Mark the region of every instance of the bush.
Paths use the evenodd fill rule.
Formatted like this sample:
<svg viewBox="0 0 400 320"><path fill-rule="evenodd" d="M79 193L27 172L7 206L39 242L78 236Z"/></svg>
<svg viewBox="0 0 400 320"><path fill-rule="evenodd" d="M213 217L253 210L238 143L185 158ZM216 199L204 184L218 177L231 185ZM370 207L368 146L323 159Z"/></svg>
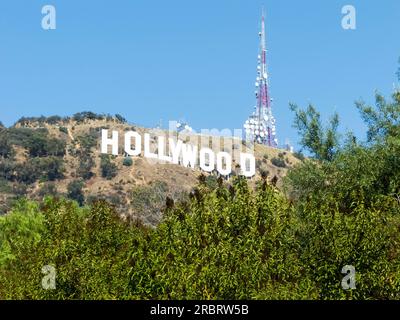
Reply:
<svg viewBox="0 0 400 320"><path fill-rule="evenodd" d="M61 117L56 115L54 116L47 117L46 122L47 123L53 125L58 123L62 121L64 119Z"/></svg>
<svg viewBox="0 0 400 320"><path fill-rule="evenodd" d="M27 149L31 157L37 157L54 156L61 157L65 155L66 143L64 140L62 140L50 137L47 129L14 128L10 128L12 129L7 129L7 133L9 138L10 144L18 145Z"/></svg>
<svg viewBox="0 0 400 320"><path fill-rule="evenodd" d="M54 156L61 157L65 155L66 142L58 139L45 137L40 135L33 135L31 138L27 147L31 156L33 157Z"/></svg>
<svg viewBox="0 0 400 320"><path fill-rule="evenodd" d="M76 173L78 177L80 177L84 179L84 180L88 180L92 178L94 174L91 169L95 166L95 162L90 154L87 155L83 155L80 157L79 166Z"/></svg>
<svg viewBox="0 0 400 320"><path fill-rule="evenodd" d="M45 180L52 181L59 180L64 178L64 172L65 170L63 164L63 160L59 158L55 157L48 157L40 159L37 160L39 168L40 168L43 173L42 176L44 181Z"/></svg>
<svg viewBox="0 0 400 320"><path fill-rule="evenodd" d="M35 182L39 179L43 181L53 181L58 180L64 178L64 171L63 160L59 158L55 157L47 157L43 158L35 158L22 164L15 165L16 175L14 179L21 183L31 184Z"/></svg>
<svg viewBox="0 0 400 320"><path fill-rule="evenodd" d="M116 114L115 116L116 120L120 123L126 123L127 121L124 117L119 114Z"/></svg>
<svg viewBox="0 0 400 320"><path fill-rule="evenodd" d="M46 123L52 125L57 124L63 122L69 121L69 117L61 117L57 115L53 115L55 116L44 117L46 116L34 117L22 117L15 123L24 126L28 125L30 123L37 123L40 125L42 125Z"/></svg>
<svg viewBox="0 0 400 320"><path fill-rule="evenodd" d="M74 180L68 184L67 189L68 193L67 194L68 198L69 198L78 202L78 203L81 207L83 205L85 200L83 190L82 190L84 185L83 181L79 180Z"/></svg>
<svg viewBox="0 0 400 320"><path fill-rule="evenodd" d="M96 147L99 135L98 134L93 128L90 128L89 134L82 136L77 137L77 141L78 140L82 151L86 153L91 153L92 149L92 148Z"/></svg>
<svg viewBox="0 0 400 320"><path fill-rule="evenodd" d="M123 165L125 166L129 166L128 167L133 165L133 161L131 157L125 157L123 161Z"/></svg>
<svg viewBox="0 0 400 320"><path fill-rule="evenodd" d="M102 177L108 179L106 180L110 180L113 178L117 175L117 166L113 163L111 161L111 157L108 155L103 155L105 154L101 155L101 159L100 166Z"/></svg>
<svg viewBox="0 0 400 320"><path fill-rule="evenodd" d="M65 127L59 127L59 131L65 134L68 134L68 129Z"/></svg>
<svg viewBox="0 0 400 320"><path fill-rule="evenodd" d="M77 122L80 123L85 121L86 120L103 120L105 116L88 111L83 111L85 112L80 112L73 115L72 119Z"/></svg>
<svg viewBox="0 0 400 320"><path fill-rule="evenodd" d="M217 188L218 186L218 177L214 175L208 175L205 179L205 185L211 190L213 190Z"/></svg>
<svg viewBox="0 0 400 320"><path fill-rule="evenodd" d="M14 181L16 177L16 170L18 167L14 160L6 159L0 159L0 178L2 178L9 181Z"/></svg>
<svg viewBox="0 0 400 320"><path fill-rule="evenodd" d="M286 168L286 164L284 159L280 158L275 158L275 157L271 159L271 163L277 167L284 168Z"/></svg>

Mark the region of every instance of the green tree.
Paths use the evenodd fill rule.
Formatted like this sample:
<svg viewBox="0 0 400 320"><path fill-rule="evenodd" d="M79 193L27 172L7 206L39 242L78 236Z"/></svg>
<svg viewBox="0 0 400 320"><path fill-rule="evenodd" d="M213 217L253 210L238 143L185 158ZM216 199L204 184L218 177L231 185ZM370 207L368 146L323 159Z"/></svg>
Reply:
<svg viewBox="0 0 400 320"><path fill-rule="evenodd" d="M363 145L356 142L354 137L350 134L347 143L339 148L334 152L335 156L329 162L308 160L289 172L286 181L286 189L291 198L305 200L310 196L317 196L322 200L329 195L334 195L343 208L351 206L352 202L358 200L354 194L362 194L368 203L372 201L375 196L383 195L397 197L400 193L399 180L400 172L400 129L400 92L396 90L393 95L393 99L389 102L380 95L376 95L376 107L367 106L360 102L355 103L368 127L368 144ZM318 132L313 136L328 136L329 128L325 133L318 123L318 113L313 109L308 117L305 112L297 111L296 124L302 123L304 129L300 131L303 145L307 145L310 140L310 132ZM314 121L306 120L313 117ZM313 121L318 125L312 125Z"/></svg>
<svg viewBox="0 0 400 320"><path fill-rule="evenodd" d="M332 161L339 147L339 136L337 130L339 123L339 119L338 114L335 113L330 120L328 128L324 128L320 119L320 113L310 104L306 111L300 110L296 104L290 104L290 108L295 114L295 118L293 127L297 129L299 134L301 137L301 145L313 154L317 160L321 160Z"/></svg>
<svg viewBox="0 0 400 320"><path fill-rule="evenodd" d="M5 237L11 244L6 243L0 254L3 259L0 265L0 299L112 299L123 298L128 294L129 274L129 252L135 239L140 239L140 228L135 229L135 234L126 222L121 221L107 204L103 202L95 203L90 210L84 208L80 208L74 203L63 200L56 200L48 198L43 202L41 213L35 213L38 207L30 203L35 209L34 213L28 215L28 210L24 208L21 215L16 209L4 218L0 218L0 237ZM40 270L47 264L56 267L56 290L43 290L40 285L43 275Z"/></svg>
<svg viewBox="0 0 400 320"><path fill-rule="evenodd" d="M19 259L23 258L27 253L30 250L40 242L41 237L41 233L44 229L43 220L43 216L39 210L39 206L35 203L22 200L17 203L8 215L0 216L0 269L14 263L20 263Z"/></svg>
<svg viewBox="0 0 400 320"><path fill-rule="evenodd" d="M388 137L400 137L400 91L395 91L392 96L392 101L388 102L382 95L376 93L375 102L375 108L366 104L362 101L358 101L356 105L359 110L364 121L368 127L367 136L368 142L381 139L385 139Z"/></svg>

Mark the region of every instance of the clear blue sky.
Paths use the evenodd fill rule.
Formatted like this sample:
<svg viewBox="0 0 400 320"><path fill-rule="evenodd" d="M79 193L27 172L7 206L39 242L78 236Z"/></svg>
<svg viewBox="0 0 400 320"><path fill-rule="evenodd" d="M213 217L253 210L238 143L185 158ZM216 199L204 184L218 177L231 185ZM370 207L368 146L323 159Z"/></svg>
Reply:
<svg viewBox="0 0 400 320"><path fill-rule="evenodd" d="M204 128L240 128L255 104L254 89L258 48L258 34L261 5L265 6L267 13L268 60L278 137L282 144L287 137L294 143L298 140L295 130L291 128L293 117L288 108L288 102L292 101L304 107L311 101L317 106L325 118L335 110L341 115L342 129L351 129L362 137L365 130L353 102L360 98L372 103L375 89L387 95L391 93L400 54L400 0L325 0L306 0L302 1L268 0L263 1L227 0L178 1L146 0L83 1L71 0L1 0L0 5L0 121L11 126L20 116L68 115L85 110L124 115L130 122L151 127L162 121L185 119L197 130ZM57 30L45 31L41 28L41 7L47 4L55 5L57 12ZM343 30L341 26L341 7L347 4L353 4L357 10L357 31Z"/></svg>

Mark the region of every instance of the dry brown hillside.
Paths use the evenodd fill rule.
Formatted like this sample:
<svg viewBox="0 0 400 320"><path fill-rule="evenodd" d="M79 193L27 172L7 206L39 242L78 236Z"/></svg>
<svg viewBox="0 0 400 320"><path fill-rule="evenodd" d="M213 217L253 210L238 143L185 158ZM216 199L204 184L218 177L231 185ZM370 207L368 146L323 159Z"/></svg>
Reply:
<svg viewBox="0 0 400 320"><path fill-rule="evenodd" d="M82 181L85 204L97 199L102 198L112 202L123 216L130 216L139 218L148 224L155 225L160 220L162 209L167 196L175 200L186 196L198 182L198 177L202 174L201 170L188 168L178 165L163 163L157 163L142 156L134 157L131 165L124 164L125 155L121 151L119 156L107 156L112 164L116 166L114 175L105 177L101 165L102 157L100 151L101 129L117 130L120 134L120 150L123 150L123 135L125 131L133 130L142 134L151 130L108 118L101 119L86 119L79 121L70 119L52 123L29 121L15 124L14 129L47 130L47 136L65 142L65 153L62 157L64 169L63 178L52 181L45 179L39 179L28 185L25 192L27 197L37 199L49 193L68 195L69 191L68 186L75 181ZM256 144L255 149L257 175L249 181L254 185L257 180L261 179L261 175L268 175L268 179L278 177L278 188L288 169L300 161L289 152ZM14 155L13 161L17 164L24 166L33 159L24 146L13 145ZM11 181L12 187L7 194L3 192L0 201L4 203L9 198L15 197L15 187L16 183ZM205 174L209 183L216 183L216 174ZM233 141L234 148L244 148L243 144L239 141ZM85 176L85 165L89 166L92 176ZM235 162L232 167L235 172ZM215 150L218 146L212 145Z"/></svg>

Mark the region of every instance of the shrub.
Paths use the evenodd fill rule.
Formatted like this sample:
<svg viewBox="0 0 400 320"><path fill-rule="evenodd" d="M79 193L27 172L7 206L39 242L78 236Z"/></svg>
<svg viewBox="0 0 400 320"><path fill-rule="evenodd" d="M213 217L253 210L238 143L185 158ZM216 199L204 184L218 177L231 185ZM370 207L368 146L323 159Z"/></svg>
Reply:
<svg viewBox="0 0 400 320"><path fill-rule="evenodd" d="M62 121L64 119L61 117L56 115L54 116L47 117L45 121L49 124L52 124L53 125L58 123Z"/></svg>
<svg viewBox="0 0 400 320"><path fill-rule="evenodd" d="M62 140L50 137L47 129L14 128L6 130L9 136L10 143L21 146L27 149L31 157L57 156L60 157L65 156L66 142Z"/></svg>
<svg viewBox="0 0 400 320"><path fill-rule="evenodd" d="M96 147L98 139L98 134L92 127L89 131L89 134L77 137L77 139L83 152L88 153L92 152L92 148Z"/></svg>
<svg viewBox="0 0 400 320"><path fill-rule="evenodd" d="M129 166L128 167L133 165L133 161L131 157L125 157L123 161L123 165L125 166Z"/></svg>
<svg viewBox="0 0 400 320"><path fill-rule="evenodd" d="M9 181L14 181L16 177L16 170L18 167L14 160L6 159L0 159L0 178L2 178Z"/></svg>
<svg viewBox="0 0 400 320"><path fill-rule="evenodd" d="M95 166L95 162L90 154L85 154L87 155L83 155L80 157L79 166L77 169L76 176L83 178L84 180L88 180L92 178L94 174L91 169Z"/></svg>
<svg viewBox="0 0 400 320"><path fill-rule="evenodd" d="M67 187L68 192L67 194L68 198L69 198L78 202L79 205L82 206L85 200L83 190L82 190L84 185L83 181L79 180L75 180L71 182L70 182Z"/></svg>
<svg viewBox="0 0 400 320"><path fill-rule="evenodd" d="M53 181L57 180L65 178L64 177L64 172L65 170L63 164L63 160L59 158L55 157L47 157L45 158L39 159L37 160L39 168L43 173L42 175L44 180Z"/></svg>
<svg viewBox="0 0 400 320"><path fill-rule="evenodd" d="M286 164L284 159L280 158L275 158L275 157L271 159L271 163L277 167L284 168L286 167Z"/></svg>
<svg viewBox="0 0 400 320"><path fill-rule="evenodd" d="M116 120L120 123L126 123L127 121L124 117L119 114L116 114L115 116Z"/></svg>
<svg viewBox="0 0 400 320"><path fill-rule="evenodd" d="M64 178L64 171L63 160L59 158L55 157L46 157L42 158L35 158L22 164L17 164L14 168L16 172L15 178L18 182L22 183L31 184L35 182L39 179L43 181L53 181L58 180Z"/></svg>
<svg viewBox="0 0 400 320"><path fill-rule="evenodd" d="M113 178L117 175L117 167L113 162L112 164L111 157L108 155L103 155L105 154L101 155L101 159L100 166L102 177L108 179L106 180L110 180Z"/></svg>
<svg viewBox="0 0 400 320"><path fill-rule="evenodd" d="M218 180L217 176L213 175L208 175L205 179L205 185L211 190L213 190L217 188L218 186Z"/></svg>
<svg viewBox="0 0 400 320"><path fill-rule="evenodd" d="M65 127L59 127L59 131L65 134L68 134L68 129Z"/></svg>

